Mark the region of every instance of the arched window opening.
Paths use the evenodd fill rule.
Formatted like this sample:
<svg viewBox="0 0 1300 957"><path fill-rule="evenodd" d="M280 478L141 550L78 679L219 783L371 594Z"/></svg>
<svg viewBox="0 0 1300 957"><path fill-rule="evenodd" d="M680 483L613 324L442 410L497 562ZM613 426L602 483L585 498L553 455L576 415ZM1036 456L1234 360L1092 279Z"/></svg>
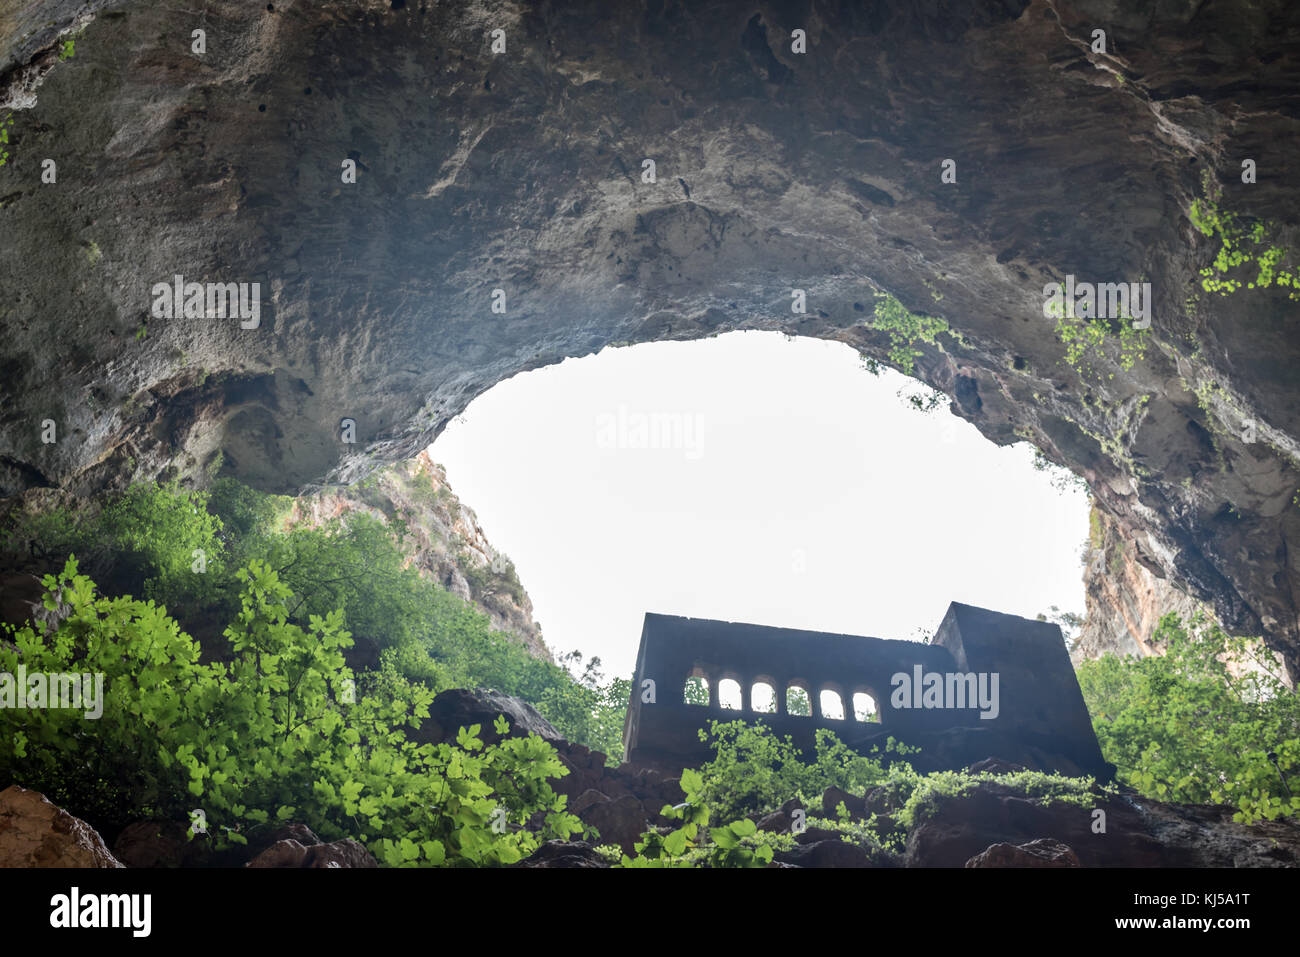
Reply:
<svg viewBox="0 0 1300 957"><path fill-rule="evenodd" d="M769 682L759 681L754 684L751 689L751 703L755 713L775 714L777 710L777 702L775 689Z"/></svg>
<svg viewBox="0 0 1300 957"><path fill-rule="evenodd" d="M720 681L718 686L719 702L721 708L728 710L741 710L743 706L741 687L738 681L731 678L725 678Z"/></svg>
<svg viewBox="0 0 1300 957"><path fill-rule="evenodd" d="M811 717L812 713L809 694L803 687L792 685L786 689L786 710L788 715L799 717Z"/></svg>
<svg viewBox="0 0 1300 957"><path fill-rule="evenodd" d="M864 692L858 692L853 695L853 705L855 720L862 722L879 722L879 717L874 699L868 694Z"/></svg>
<svg viewBox="0 0 1300 957"><path fill-rule="evenodd" d="M823 718L833 720L843 720L845 716L842 699L838 692L830 689L824 689L819 694L821 714Z"/></svg>
<svg viewBox="0 0 1300 957"><path fill-rule="evenodd" d="M699 675L693 675L685 681L683 700L686 705L708 706L709 702L709 686L707 678Z"/></svg>

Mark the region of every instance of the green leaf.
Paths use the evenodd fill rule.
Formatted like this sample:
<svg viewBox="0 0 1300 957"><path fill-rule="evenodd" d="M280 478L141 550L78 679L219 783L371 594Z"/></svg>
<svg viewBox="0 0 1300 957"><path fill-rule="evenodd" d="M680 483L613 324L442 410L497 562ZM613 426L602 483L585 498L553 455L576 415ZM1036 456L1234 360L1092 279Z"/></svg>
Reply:
<svg viewBox="0 0 1300 957"><path fill-rule="evenodd" d="M739 843L739 839L732 830L730 826L725 827L711 828L709 833L714 843L720 848L727 849L737 847Z"/></svg>
<svg viewBox="0 0 1300 957"><path fill-rule="evenodd" d="M672 832L664 837L663 845L668 854L674 857L680 856L685 850L687 843L687 837L684 831L679 829Z"/></svg>

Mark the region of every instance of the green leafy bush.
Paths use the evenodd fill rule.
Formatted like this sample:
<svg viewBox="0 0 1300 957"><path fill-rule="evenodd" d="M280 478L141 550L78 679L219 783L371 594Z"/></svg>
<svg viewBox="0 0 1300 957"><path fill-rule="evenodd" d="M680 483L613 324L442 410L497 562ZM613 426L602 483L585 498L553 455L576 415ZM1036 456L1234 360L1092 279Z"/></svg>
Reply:
<svg viewBox="0 0 1300 957"><path fill-rule="evenodd" d="M257 561L266 564L290 591L287 620L303 628L337 610L354 641L349 655L357 665L409 679L436 693L454 687L485 687L526 698L567 738L619 758L629 685L625 679L606 682L598 675L578 679L560 665L534 657L519 641L493 629L489 617L423 574L413 565L403 521L382 522L366 513L355 513L312 527L287 521L293 499L257 492L231 479L221 479L207 492L187 490L176 484L142 484L94 505L15 514L3 544L12 553L27 553L31 541L47 556L44 570L55 571L75 552L89 577L111 594L141 595L162 605L219 657L228 653L210 624L237 616L243 584L234 571Z"/></svg>
<svg viewBox="0 0 1300 957"><path fill-rule="evenodd" d="M243 587L238 615L225 632L234 661L201 665L198 644L153 602L99 596L71 558L60 576L46 576L45 608L67 612L52 635L41 634L30 625L12 632L12 647L0 646L0 670L100 673L104 676L103 713L97 721L71 710L0 710L0 770L108 830L145 816L188 820L188 809L199 806L215 829L215 844L244 843L255 829L291 820L305 823L327 841L350 835L368 845L382 861L394 866L513 863L550 837L565 838L583 829L548 782L567 773L551 746L538 737L510 738L484 748L476 726L461 730L456 744L415 745L403 731L427 716L432 693L418 684L395 682L381 694L358 694L341 652L351 643L337 610L301 629L289 620L290 591L267 566L256 562L236 574ZM521 826L536 814L545 820L537 834ZM509 730L500 717L497 732Z"/></svg>
<svg viewBox="0 0 1300 957"><path fill-rule="evenodd" d="M12 552L27 552L29 543L48 559L50 571L60 567L69 555L75 553L93 576L111 591L138 593L145 598L190 611L215 600L222 582L230 576L224 566L220 519L208 511L208 496L205 492L185 490L174 484L140 484L107 501L79 509L63 508L17 514L4 535L4 546Z"/></svg>
<svg viewBox="0 0 1300 957"><path fill-rule="evenodd" d="M1218 625L1195 616L1186 624L1172 612L1161 619L1152 640L1166 647L1165 655L1140 658L1109 656L1080 665L1079 679L1104 755L1119 768L1119 780L1154 798L1166 801L1231 803L1239 809L1233 819L1248 823L1300 813L1300 797L1286 792L1300 790L1295 772L1300 766L1300 700L1269 670L1270 662L1252 651L1256 643L1227 636ZM1239 660L1254 660L1263 670L1234 678L1222 659L1226 652Z"/></svg>
<svg viewBox="0 0 1300 957"><path fill-rule="evenodd" d="M0 120L0 167L5 166L9 160L10 154L7 148L10 141L10 133L13 123L13 115L10 113Z"/></svg>
<svg viewBox="0 0 1300 957"><path fill-rule="evenodd" d="M635 857L624 856L616 867L635 868L661 868L703 866L719 868L744 868L763 867L772 861L776 847L791 844L779 836L759 833L754 821L743 818L715 827L709 827L713 814L704 796L704 783L700 773L688 768L681 773L681 784L686 800L678 806L665 806L660 813L682 824L663 835L656 830L646 832L634 846Z"/></svg>
<svg viewBox="0 0 1300 957"><path fill-rule="evenodd" d="M1225 296L1239 291L1244 284L1248 289L1265 288L1274 285L1290 288L1289 299L1300 300L1300 277L1294 270L1281 264L1296 261L1295 252L1270 239L1281 231L1276 223L1257 221L1247 228L1236 214L1221 208L1216 201L1218 190L1213 190L1214 194L1192 201L1188 216L1198 231L1204 236L1217 239L1219 248L1212 263L1200 270L1202 289ZM1254 279L1245 277L1244 270L1255 269ZM1207 179L1207 194L1211 185Z"/></svg>
<svg viewBox="0 0 1300 957"><path fill-rule="evenodd" d="M915 360L924 354L916 347L917 342L939 346L938 335L944 333L960 342L960 338L943 318L910 312L895 296L878 292L870 326L875 329L888 332L890 337L889 359L892 364L905 374L911 375L914 371ZM874 373L878 371L876 363L867 359L867 368Z"/></svg>
<svg viewBox="0 0 1300 957"><path fill-rule="evenodd" d="M858 754L827 729L816 730L814 754L809 761L788 736L781 739L764 724L739 721L713 722L699 736L714 749L714 757L701 766L700 799L726 818L775 810L793 797L807 804L819 802L824 791L832 785L857 794L905 773L902 758L910 750L888 738L885 754L875 758ZM899 766L892 772L885 767L885 760Z"/></svg>

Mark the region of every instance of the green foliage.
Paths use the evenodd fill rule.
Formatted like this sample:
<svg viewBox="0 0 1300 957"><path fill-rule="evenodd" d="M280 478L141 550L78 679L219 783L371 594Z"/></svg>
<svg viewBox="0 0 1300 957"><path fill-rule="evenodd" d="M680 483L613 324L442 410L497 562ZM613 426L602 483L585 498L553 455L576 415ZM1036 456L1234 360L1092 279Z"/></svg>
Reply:
<svg viewBox="0 0 1300 957"><path fill-rule="evenodd" d="M808 803L819 801L826 788L833 786L856 793L885 782L890 776L880 759L857 754L827 729L816 730L815 753L808 761L790 737L778 738L764 723L726 722L711 721L709 728L700 732L701 739L714 749L714 757L701 767L700 798L725 818L774 810L793 797ZM887 741L886 754L903 755L909 750L891 739Z"/></svg>
<svg viewBox="0 0 1300 957"><path fill-rule="evenodd" d="M61 509L17 515L3 536L5 548L13 552L26 552L30 543L55 560L53 567L58 568L74 552L94 575L114 591L139 592L144 598L192 610L214 599L223 576L222 549L218 536L222 522L207 510L207 493L184 490L174 483L167 485L138 485L95 509Z"/></svg>
<svg viewBox="0 0 1300 957"><path fill-rule="evenodd" d="M1104 544L1104 533L1101 521L1101 514L1094 502L1090 507L1089 518L1089 545L1096 550L1100 550Z"/></svg>
<svg viewBox="0 0 1300 957"><path fill-rule="evenodd" d="M704 795L704 783L700 773L688 768L682 772L681 785L686 799L681 805L664 807L660 814L682 824L664 835L656 831L646 832L634 846L636 857L624 856L617 866L629 868L664 868L702 865L717 868L745 868L764 867L774 859L774 835L759 834L754 821L744 818L710 828L712 813Z"/></svg>
<svg viewBox="0 0 1300 957"><path fill-rule="evenodd" d="M351 643L338 612L313 617L307 630L289 621L289 590L266 565L255 562L235 576L243 584L238 615L224 633L234 660L201 665L199 645L153 602L99 597L71 559L59 576L46 576L46 609L67 605L68 613L51 636L29 627L12 631L13 648L0 643L0 670L14 671L20 661L31 671L104 674L103 715L92 721L70 710L0 710L0 768L103 827L151 816L186 820L188 807L203 807L219 848L273 822L302 821L327 840L356 836L390 866L513 863L550 837L566 838L583 828L548 782L567 773L550 745L535 736L510 738L484 748L476 726L461 730L456 744L415 745L403 731L427 717L431 691L408 683L403 695L355 696L342 652ZM522 829L523 823L539 813L545 821L538 834ZM500 717L497 732L509 729Z"/></svg>
<svg viewBox="0 0 1300 957"><path fill-rule="evenodd" d="M810 717L812 713L811 701L806 690L797 686L787 689L787 713L792 716L803 717Z"/></svg>
<svg viewBox="0 0 1300 957"><path fill-rule="evenodd" d="M1300 700L1269 669L1271 662L1256 653L1257 643L1229 637L1216 624L1195 616L1186 624L1172 612L1161 619L1152 640L1166 647L1166 655L1141 658L1109 656L1082 664L1077 673L1104 755L1119 768L1119 780L1154 798L1168 801L1229 803L1239 808L1233 819L1248 823L1300 813L1300 797L1287 794L1287 787L1297 792L1295 771L1300 765ZM1254 661L1262 670L1234 679L1221 659L1226 653L1239 660Z"/></svg>
<svg viewBox="0 0 1300 957"><path fill-rule="evenodd" d="M1249 289L1267 288L1275 284L1290 288L1289 299L1300 300L1300 280L1293 266L1283 269L1282 262L1295 263L1295 252L1269 239L1280 231L1276 223L1256 221L1248 228L1237 215L1221 208L1215 201L1217 196L1208 195L1191 203L1188 216L1198 231L1204 236L1217 239L1219 248L1211 264L1200 270L1202 289L1225 297L1238 291L1244 286ZM1250 269L1256 270L1253 280L1246 278Z"/></svg>
<svg viewBox="0 0 1300 957"><path fill-rule="evenodd" d="M945 333L956 339L958 338L944 319L910 312L895 296L878 292L871 327L878 330L887 331L890 337L889 359L893 365L905 374L913 374L915 360L924 353L915 347L918 342L937 346L939 333ZM878 371L874 361L867 359L866 366L873 373Z"/></svg>
<svg viewBox="0 0 1300 957"><path fill-rule="evenodd" d="M1063 301L1048 303L1048 312L1055 320L1055 332L1066 348L1065 362L1082 377L1100 380L1101 375L1096 366L1112 361L1124 371L1128 371L1144 357L1150 330L1135 328L1133 318L1122 311L1113 328L1109 320L1072 315L1067 303ZM1114 373L1107 373L1107 379L1114 379Z"/></svg>
<svg viewBox="0 0 1300 957"><path fill-rule="evenodd" d="M762 848L783 849L793 846L792 835L758 834L753 820L793 798L806 807L819 807L823 793L832 786L857 795L873 789L892 813L855 821L841 802L834 817L808 816L806 825L838 832L843 840L887 854L900 853L909 830L933 814L944 801L966 794L978 785L998 785L1039 804L1068 803L1083 807L1094 807L1098 793L1094 780L1028 771L999 774L950 771L922 774L914 770L905 757L917 751L888 738L884 755L860 756L824 728L817 731L815 755L808 761L789 738L779 739L764 724L714 723L701 737L712 745L715 756L697 771L683 771L681 785L688 798L681 806L663 809L663 815L682 823L674 830L648 832L636 845L637 857L623 859L623 866L647 867L714 866L754 866L772 859ZM711 820L732 821L723 827L708 827Z"/></svg>
<svg viewBox="0 0 1300 957"><path fill-rule="evenodd" d="M61 42L59 56L60 61L65 61L75 56L75 39L69 39Z"/></svg>
<svg viewBox="0 0 1300 957"><path fill-rule="evenodd" d="M238 614L242 585L234 571L253 562L264 562L290 590L287 620L303 628L337 610L355 642L354 659L375 663L375 681L392 688L399 677L435 692L457 687L488 687L527 699L569 739L618 758L622 752L622 725L630 688L625 678L604 682L596 660L580 680L558 664L536 658L517 640L493 629L487 615L426 577L411 562L403 522L385 523L359 512L314 528L285 522L294 500L257 492L231 479L219 479L208 493L182 489L178 484L137 486L95 508L62 508L17 516L3 540L10 553L25 553L33 540L45 551L55 570L74 552L90 576L113 594L138 594L164 605L173 615L206 637L211 620L226 620ZM204 571L196 571L196 548L204 556Z"/></svg>
<svg viewBox="0 0 1300 957"><path fill-rule="evenodd" d="M1018 772L969 774L961 771L941 771L902 779L903 788L909 791L901 809L895 816L896 823L904 828L911 828L933 815L943 801L965 794L981 783L991 783L1011 788L1019 794L1043 804L1066 803L1085 808L1093 807L1097 800L1096 783L1090 778L1074 778L1062 775L1027 770Z"/></svg>
<svg viewBox="0 0 1300 957"><path fill-rule="evenodd" d="M0 122L0 167L5 166L9 160L10 154L7 147L10 141L10 132L13 122L13 116L11 112L5 116Z"/></svg>
<svg viewBox="0 0 1300 957"><path fill-rule="evenodd" d="M706 679L700 676L690 676L685 683L683 695L684 703L690 705L709 706L709 691Z"/></svg>

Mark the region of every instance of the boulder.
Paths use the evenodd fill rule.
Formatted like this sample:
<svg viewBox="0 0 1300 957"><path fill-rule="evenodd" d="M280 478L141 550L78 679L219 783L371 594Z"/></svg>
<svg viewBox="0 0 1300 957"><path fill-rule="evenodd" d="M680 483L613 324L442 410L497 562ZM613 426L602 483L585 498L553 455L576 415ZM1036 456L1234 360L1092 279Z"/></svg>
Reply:
<svg viewBox="0 0 1300 957"><path fill-rule="evenodd" d="M1061 801L1049 803L1025 797L1004 785L982 782L961 795L941 799L907 837L906 865L910 867L962 867L1002 843L1022 850L1040 840L1050 840L1070 850L1082 867L1234 867L1295 866L1300 863L1300 822L1283 820L1246 825L1232 822L1232 806L1170 804L1142 799L1131 791L1112 796L1098 793L1088 807ZM1000 861L1017 860L1009 866L1030 866L1028 861L1004 848L987 855L978 866L992 866ZM1046 851L1045 845L1038 844L1034 854Z"/></svg>
<svg viewBox="0 0 1300 957"><path fill-rule="evenodd" d="M532 733L555 745L567 743L557 730L537 712L533 705L519 698L494 691L481 689L451 689L438 694L430 705L430 715L412 735L416 741L432 743L454 742L460 728L480 724L479 735L486 745L496 743L502 737L494 731L495 718L503 714L511 724L507 736L525 736ZM585 766L585 760L568 762L576 766Z"/></svg>
<svg viewBox="0 0 1300 957"><path fill-rule="evenodd" d="M846 842L838 838L831 838L800 845L789 851L777 852L773 861L799 867L826 868L859 868L876 866L871 853L859 845Z"/></svg>
<svg viewBox="0 0 1300 957"><path fill-rule="evenodd" d="M837 787L831 786L824 791L822 798L822 808L824 816L834 820L838 818L837 808L840 803L844 803L852 819L859 819L865 816L867 806L864 797L856 797Z"/></svg>
<svg viewBox="0 0 1300 957"><path fill-rule="evenodd" d="M1039 839L1019 845L1001 843L992 845L979 854L966 861L965 868L1012 867L1056 868L1081 866L1078 857L1070 847L1054 839Z"/></svg>
<svg viewBox="0 0 1300 957"><path fill-rule="evenodd" d="M246 865L250 868L378 868L378 862L360 843L351 839L345 839L326 844L306 846L291 837L275 842Z"/></svg>
<svg viewBox="0 0 1300 957"><path fill-rule="evenodd" d="M555 840L544 843L528 858L512 866L522 868L599 868L610 867L609 862L596 853L592 845L584 842L571 842Z"/></svg>
<svg viewBox="0 0 1300 957"><path fill-rule="evenodd" d="M617 844L627 855L634 853L634 845L650 826L646 810L638 799L629 794L616 799L592 804L579 816L583 823L597 828L600 834L599 844Z"/></svg>
<svg viewBox="0 0 1300 957"><path fill-rule="evenodd" d="M201 854L188 835L188 826L172 820L153 819L133 822L121 831L113 845L113 853L121 863L130 868L176 868L195 862Z"/></svg>
<svg viewBox="0 0 1300 957"><path fill-rule="evenodd" d="M568 803L567 810L580 816L589 809L598 804L610 802L610 798L602 792L589 788L581 793L577 798L571 799Z"/></svg>
<svg viewBox="0 0 1300 957"><path fill-rule="evenodd" d="M114 857L97 831L84 821L56 806L39 792L13 785L0 792L0 867L27 868L123 868L123 864Z"/></svg>

